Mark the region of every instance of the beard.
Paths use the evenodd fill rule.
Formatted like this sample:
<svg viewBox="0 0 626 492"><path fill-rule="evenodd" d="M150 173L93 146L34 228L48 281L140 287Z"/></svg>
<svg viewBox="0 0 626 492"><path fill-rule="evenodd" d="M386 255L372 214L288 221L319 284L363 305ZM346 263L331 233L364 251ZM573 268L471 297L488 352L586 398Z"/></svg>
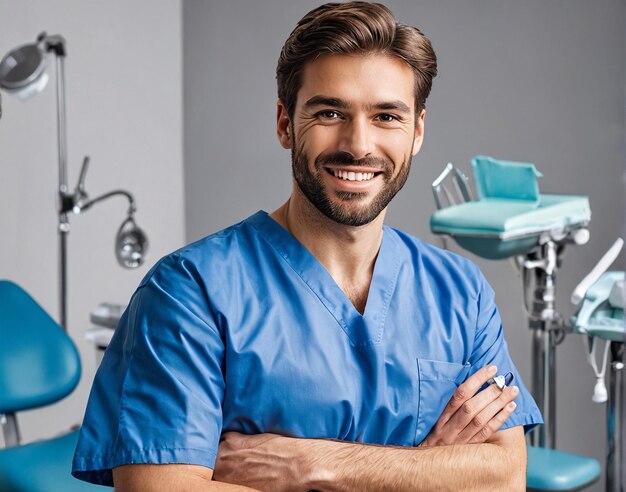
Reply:
<svg viewBox="0 0 626 492"><path fill-rule="evenodd" d="M315 161L315 173L311 173L308 164L308 155L302 150L296 150L295 140L292 147L292 168L293 176L299 188L305 196L323 215L337 223L349 226L363 226L375 220L405 184L410 171L412 151L405 159L399 173L396 177L392 177L394 168L393 163L385 159L373 157L368 157L361 159L354 159L349 153L341 152L319 155ZM336 191L335 195L338 201L331 200L323 183L323 173L329 172L323 167L330 164L342 164L354 167L358 166L377 169L382 173L383 187L374 198L367 203L359 203L367 199L368 192L356 192Z"/></svg>

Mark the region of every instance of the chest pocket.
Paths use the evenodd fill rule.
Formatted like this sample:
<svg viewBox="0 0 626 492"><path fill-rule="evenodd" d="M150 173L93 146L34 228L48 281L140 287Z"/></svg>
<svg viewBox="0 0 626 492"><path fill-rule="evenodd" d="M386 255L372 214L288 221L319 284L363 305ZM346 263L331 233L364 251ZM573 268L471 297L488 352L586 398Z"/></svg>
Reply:
<svg viewBox="0 0 626 492"><path fill-rule="evenodd" d="M438 419L455 390L467 377L471 367L470 363L462 364L424 359L418 359L419 399L415 444L418 445L428 434Z"/></svg>

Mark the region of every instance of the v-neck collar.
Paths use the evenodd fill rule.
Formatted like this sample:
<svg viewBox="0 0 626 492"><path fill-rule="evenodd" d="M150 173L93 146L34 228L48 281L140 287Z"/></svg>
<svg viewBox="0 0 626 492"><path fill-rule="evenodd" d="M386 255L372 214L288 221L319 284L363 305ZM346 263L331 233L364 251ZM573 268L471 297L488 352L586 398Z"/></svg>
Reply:
<svg viewBox="0 0 626 492"><path fill-rule="evenodd" d="M323 265L293 236L264 211L259 211L247 220L271 245L274 249L303 281L332 315L355 346L375 345L382 340L384 325L391 298L396 287L401 257L397 240L389 228L383 225L383 237L375 264L364 315L360 314Z"/></svg>

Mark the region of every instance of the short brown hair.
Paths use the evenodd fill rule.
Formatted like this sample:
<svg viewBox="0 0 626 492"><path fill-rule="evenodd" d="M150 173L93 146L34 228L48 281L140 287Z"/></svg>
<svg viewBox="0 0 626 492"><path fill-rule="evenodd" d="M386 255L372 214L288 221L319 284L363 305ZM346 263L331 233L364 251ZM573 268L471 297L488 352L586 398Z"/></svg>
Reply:
<svg viewBox="0 0 626 492"><path fill-rule="evenodd" d="M302 84L301 79L304 66L307 62L325 54L356 54L379 53L398 57L411 66L415 79L415 108L417 114L424 108L426 99L430 92L433 78L437 73L437 60L430 41L417 28L397 23L393 14L385 5L358 1L343 3L327 3L311 11L303 17L285 42L278 61L277 69L278 97L286 107L289 117L293 118L298 91Z"/></svg>

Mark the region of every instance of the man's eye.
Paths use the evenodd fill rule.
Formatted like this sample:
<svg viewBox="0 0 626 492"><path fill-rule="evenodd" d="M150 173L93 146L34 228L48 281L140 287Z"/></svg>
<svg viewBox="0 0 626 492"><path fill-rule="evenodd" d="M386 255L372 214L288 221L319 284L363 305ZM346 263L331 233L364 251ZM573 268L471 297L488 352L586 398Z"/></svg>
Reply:
<svg viewBox="0 0 626 492"><path fill-rule="evenodd" d="M376 117L381 121L386 122L390 122L395 121L398 119L394 116L389 114L381 114Z"/></svg>
<svg viewBox="0 0 626 492"><path fill-rule="evenodd" d="M319 116L325 119L331 119L329 120L338 119L342 116L336 111L332 110L325 110L327 111L322 111L318 113L318 117Z"/></svg>

